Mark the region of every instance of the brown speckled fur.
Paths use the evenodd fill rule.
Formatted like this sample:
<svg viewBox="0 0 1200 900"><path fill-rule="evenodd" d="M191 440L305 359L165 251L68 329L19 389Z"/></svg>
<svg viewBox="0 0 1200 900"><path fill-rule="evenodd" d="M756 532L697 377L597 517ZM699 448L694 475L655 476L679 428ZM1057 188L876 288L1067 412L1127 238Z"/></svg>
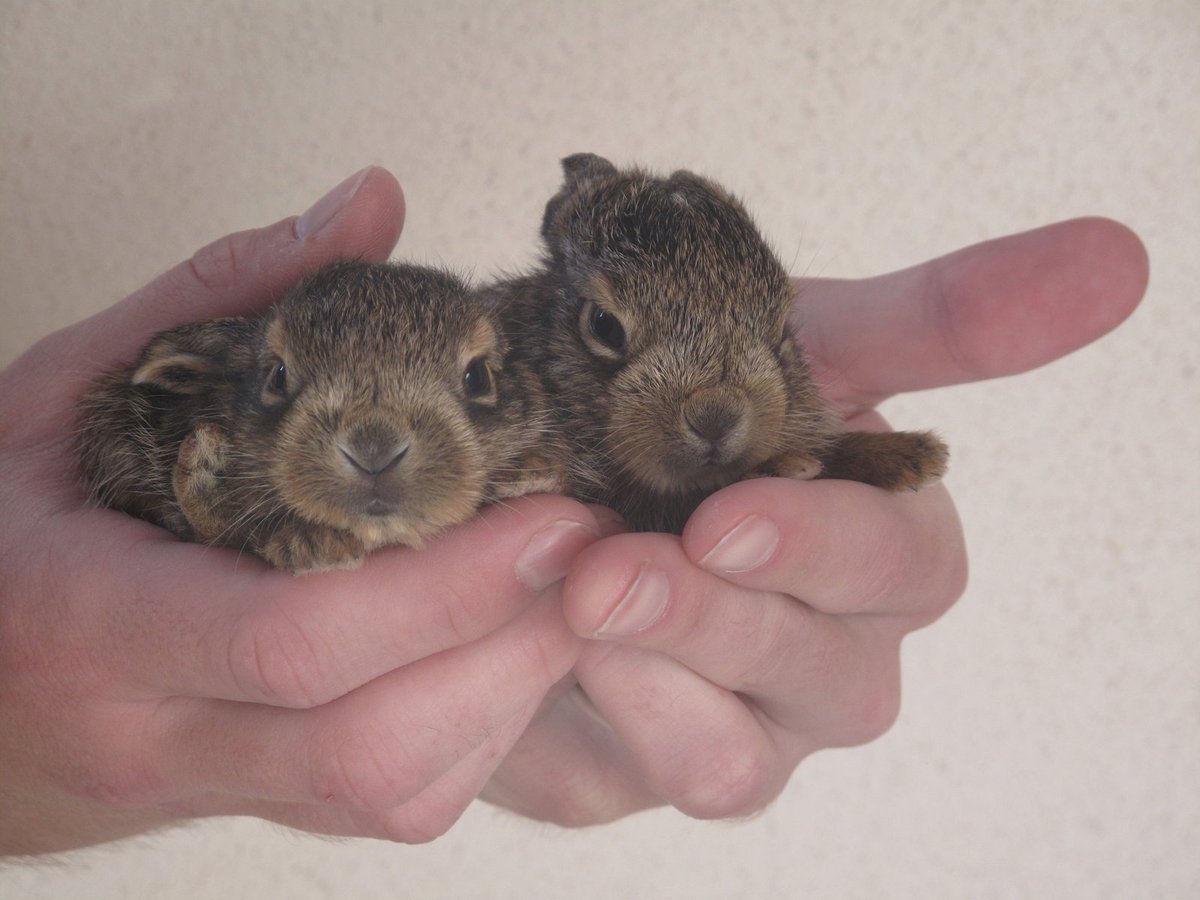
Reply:
<svg viewBox="0 0 1200 900"><path fill-rule="evenodd" d="M246 549L294 573L355 566L370 549L393 542L417 546L444 528L470 517L481 504L537 490L557 490L563 483L563 445L550 428L548 406L535 375L510 353L510 340L495 309L452 274L417 266L344 262L328 266L303 281L263 318L218 320L171 330L156 337L134 366L104 378L82 403L79 451L85 480L99 502L158 523L184 538ZM471 398L464 387L464 370L480 356L487 362L492 390ZM286 365L282 392L270 388L279 361ZM356 466L347 451L368 467Z"/></svg>
<svg viewBox="0 0 1200 900"><path fill-rule="evenodd" d="M542 230L547 250L543 266L531 275L499 282L489 290L514 321L521 346L545 382L573 448L569 491L581 499L614 507L634 529L679 532L696 505L713 491L743 478L768 475L850 478L892 490L920 487L942 476L946 459L945 445L927 433L848 434L818 395L788 321L794 293L784 268L761 236L741 203L717 184L683 170L661 179L638 169L619 170L601 157L582 153L563 160L565 184L547 205ZM625 339L622 347L608 346L591 325L595 308L620 321Z"/></svg>

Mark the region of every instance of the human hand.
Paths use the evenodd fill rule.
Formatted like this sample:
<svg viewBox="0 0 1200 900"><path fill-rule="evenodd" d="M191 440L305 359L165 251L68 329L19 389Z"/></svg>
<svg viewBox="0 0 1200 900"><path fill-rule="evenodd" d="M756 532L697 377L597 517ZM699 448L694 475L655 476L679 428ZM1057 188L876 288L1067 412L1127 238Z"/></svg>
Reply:
<svg viewBox="0 0 1200 900"><path fill-rule="evenodd" d="M664 803L701 818L742 815L762 808L780 792L798 763L817 749L867 742L885 732L898 713L899 647L904 636L943 614L964 590L967 564L960 526L948 492L942 485L909 494L891 494L851 482L762 479L735 484L710 497L692 516L681 538L658 534L622 534L595 543L578 557L563 588L564 613L577 634L590 640L573 672L579 686L564 685L510 754L482 796L530 816L568 824L591 824ZM1133 232L1112 221L1083 218L987 242L906 270L859 281L799 279L794 322L820 384L852 430L886 429L874 406L895 393L1019 373L1065 355L1116 327L1142 299L1148 272L1145 250Z"/></svg>
<svg viewBox="0 0 1200 900"><path fill-rule="evenodd" d="M39 342L0 377L0 854L50 852L96 843L196 816L248 813L317 832L422 840L443 832L470 802L552 686L576 661L579 643L562 619L557 586L571 558L603 529L589 509L562 497L527 497L492 509L418 552L396 547L374 554L361 570L295 578L228 550L178 542L163 530L113 511L90 507L74 473L74 402L100 372L131 360L154 332L185 322L262 310L308 271L339 257L386 258L398 238L404 208L398 184L383 170L369 169L343 183L304 216L221 239L113 308Z"/></svg>

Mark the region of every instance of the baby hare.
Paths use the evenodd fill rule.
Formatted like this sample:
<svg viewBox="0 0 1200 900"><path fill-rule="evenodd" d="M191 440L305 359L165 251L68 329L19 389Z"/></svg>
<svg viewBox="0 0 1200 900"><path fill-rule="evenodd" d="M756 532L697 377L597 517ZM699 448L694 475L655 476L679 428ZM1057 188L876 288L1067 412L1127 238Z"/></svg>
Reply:
<svg viewBox="0 0 1200 900"><path fill-rule="evenodd" d="M542 377L572 450L568 490L577 498L614 507L634 529L679 532L701 499L740 479L761 476L852 479L890 490L915 489L939 479L946 467L947 448L932 434L847 432L819 395L788 319L795 297L786 272L739 201L715 183L683 170L662 179L637 169L621 170L596 155L580 154L564 159L565 184L547 205L542 226L546 254L540 271L493 285L489 290L515 323L521 351Z"/></svg>
<svg viewBox="0 0 1200 900"><path fill-rule="evenodd" d="M440 531L471 516L482 504L528 492L558 490L563 483L563 448L552 433L545 395L528 365L516 359L498 313L451 273L408 265L341 262L306 278L261 319L221 319L178 328L156 335L133 366L104 378L82 401L79 451L84 478L96 500L168 528L182 538L250 550L275 566L300 572L355 566L373 548L395 543L418 546Z"/></svg>

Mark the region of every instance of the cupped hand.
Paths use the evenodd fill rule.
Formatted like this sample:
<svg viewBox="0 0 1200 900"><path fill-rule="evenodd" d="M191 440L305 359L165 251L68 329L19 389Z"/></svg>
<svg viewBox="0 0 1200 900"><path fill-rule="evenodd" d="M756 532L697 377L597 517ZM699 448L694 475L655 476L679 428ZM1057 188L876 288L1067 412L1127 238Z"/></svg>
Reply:
<svg viewBox="0 0 1200 900"><path fill-rule="evenodd" d="M372 167L350 178L300 217L221 239L106 312L45 338L0 376L0 787L0 853L41 853L97 843L196 816L248 813L317 832L423 840L443 832L468 805L554 685L575 663L580 645L560 614L559 583L574 555L604 529L590 510L563 497L528 497L490 510L419 552L397 547L374 554L361 570L295 578L229 550L181 543L157 527L87 503L73 457L74 402L99 373L130 361L154 332L186 322L261 311L308 271L338 257L384 260L397 242L404 211L400 188L388 173Z"/></svg>
<svg viewBox="0 0 1200 900"><path fill-rule="evenodd" d="M590 824L666 803L699 817L739 816L759 810L777 796L798 764L815 750L870 741L891 726L899 707L899 648L904 635L937 619L963 593L968 563L957 515L945 486L895 495L852 482L762 479L735 484L704 501L681 536L621 533L584 549L569 573L562 596L568 622L588 642L574 670L486 787L484 797L530 816L568 824ZM1144 293L1149 270L1145 250L1132 231L1107 219L1079 219L976 245L909 269L865 280L799 280L793 322L827 396L855 430L885 429L875 405L895 393L1019 373L1063 356L1113 329L1134 309Z"/></svg>

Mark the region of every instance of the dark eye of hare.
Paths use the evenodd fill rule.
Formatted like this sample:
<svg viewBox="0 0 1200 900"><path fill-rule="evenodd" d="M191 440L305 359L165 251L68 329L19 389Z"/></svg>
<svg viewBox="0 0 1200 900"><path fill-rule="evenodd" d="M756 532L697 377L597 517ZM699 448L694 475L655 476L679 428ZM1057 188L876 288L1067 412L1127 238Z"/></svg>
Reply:
<svg viewBox="0 0 1200 900"><path fill-rule="evenodd" d="M285 363L276 357L268 370L262 393L265 402L271 402L286 399L287 393L287 373Z"/></svg>
<svg viewBox="0 0 1200 900"><path fill-rule="evenodd" d="M463 373L462 381L465 394L470 399L476 399L486 395L492 390L492 377L484 357L476 357L470 361Z"/></svg>
<svg viewBox="0 0 1200 900"><path fill-rule="evenodd" d="M586 323L588 331L596 340L609 349L618 353L624 350L626 343L625 331L619 319L613 314L590 302L586 314Z"/></svg>

